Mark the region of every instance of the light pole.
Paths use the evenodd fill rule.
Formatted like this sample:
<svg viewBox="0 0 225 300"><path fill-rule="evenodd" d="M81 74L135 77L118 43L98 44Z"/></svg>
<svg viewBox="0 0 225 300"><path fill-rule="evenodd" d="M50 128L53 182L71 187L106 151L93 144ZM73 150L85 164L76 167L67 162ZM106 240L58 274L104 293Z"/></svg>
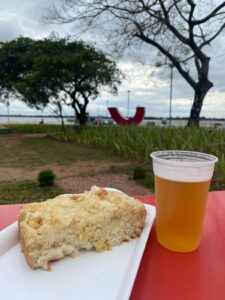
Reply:
<svg viewBox="0 0 225 300"><path fill-rule="evenodd" d="M8 99L6 103L7 107L7 111L8 121L8 125L10 123L9 112L9 104L10 106L9 101Z"/></svg>
<svg viewBox="0 0 225 300"><path fill-rule="evenodd" d="M108 104L109 102L110 101L106 100L106 104L107 114L106 115L108 119L109 117Z"/></svg>
<svg viewBox="0 0 225 300"><path fill-rule="evenodd" d="M128 90L127 93L128 93L127 104L127 117L129 120L129 109L130 95L130 90Z"/></svg>
<svg viewBox="0 0 225 300"><path fill-rule="evenodd" d="M169 127L171 127L171 123L172 111L172 104L173 88L173 69L174 65L172 64L170 64L169 67L171 68L170 77L170 98L169 113Z"/></svg>

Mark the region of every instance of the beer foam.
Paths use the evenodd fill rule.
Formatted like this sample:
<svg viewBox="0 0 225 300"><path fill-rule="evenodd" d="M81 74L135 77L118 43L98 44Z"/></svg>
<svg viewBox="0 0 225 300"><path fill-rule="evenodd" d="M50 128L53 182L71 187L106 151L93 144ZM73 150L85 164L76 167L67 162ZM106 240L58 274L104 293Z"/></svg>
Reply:
<svg viewBox="0 0 225 300"><path fill-rule="evenodd" d="M198 182L207 181L211 179L213 174L215 163L219 160L215 156L203 153L197 152L187 151L171 150L164 151L152 152L151 156L153 160L153 169L154 175L162 178L174 181L183 182Z"/></svg>

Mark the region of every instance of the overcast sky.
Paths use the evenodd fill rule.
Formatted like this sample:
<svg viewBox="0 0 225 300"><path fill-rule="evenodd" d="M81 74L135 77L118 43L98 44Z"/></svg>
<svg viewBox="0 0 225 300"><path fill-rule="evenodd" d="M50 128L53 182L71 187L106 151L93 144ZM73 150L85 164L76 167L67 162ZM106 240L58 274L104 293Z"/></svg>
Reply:
<svg viewBox="0 0 225 300"><path fill-rule="evenodd" d="M126 117L127 111L128 90L130 90L130 105L129 116L133 115L137 106L146 106L146 116L168 117L169 111L170 79L170 69L165 69L154 72L153 68L131 61L128 58L119 60L118 65L126 77L119 89L118 96L113 96L105 92L95 101L89 104L88 110L91 115L107 115L107 105L119 107L122 114ZM39 20L47 5L58 2L55 0L34 0L36 1L26 0L21 1L15 0L0 0L0 41L5 41L13 39L19 36L27 36L35 39L47 37L54 31L59 33L61 37L74 34L74 25L48 25L44 24ZM221 35L209 50L212 55L210 70L210 80L215 84L206 97L201 115L207 117L225 117L225 38ZM180 75L174 69L172 112L172 116L188 116L193 98L193 91ZM10 107L10 114L40 114L42 113L28 108L25 104L15 101ZM0 114L7 114L7 109L4 104L0 104ZM73 114L72 110L67 108L65 114ZM49 114L49 110L45 110L43 114Z"/></svg>

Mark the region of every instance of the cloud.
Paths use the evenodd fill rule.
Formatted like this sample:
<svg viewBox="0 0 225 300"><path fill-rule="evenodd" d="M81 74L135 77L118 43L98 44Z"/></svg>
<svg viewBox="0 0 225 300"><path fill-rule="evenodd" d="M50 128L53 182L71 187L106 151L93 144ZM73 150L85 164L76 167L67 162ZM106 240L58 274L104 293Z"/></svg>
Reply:
<svg viewBox="0 0 225 300"><path fill-rule="evenodd" d="M0 7L1 12L0 21L0 40L4 41L13 39L19 36L27 36L36 39L40 39L49 36L53 31L58 32L63 37L68 35L72 32L70 32L71 25L61 25L45 24L41 21L41 17L43 13L49 5L56 3L56 1L52 0L48 0L48 2L42 0L38 0L34 1L24 0L22 6L19 1L15 0L1 0Z"/></svg>
<svg viewBox="0 0 225 300"><path fill-rule="evenodd" d="M133 47L130 51L125 53L125 56L118 61L118 65L126 76L122 84L119 88L118 95L114 96L104 91L96 101L90 103L87 110L93 115L101 114L107 116L107 105L118 107L123 115L127 115L127 110L128 90L130 90L130 116L134 114L136 107L141 105L146 107L146 115L151 116L160 116L167 117L169 113L170 89L170 68L163 68L155 69L154 62L159 58L155 49L146 45L142 44L141 48L137 48ZM74 35L77 31L75 24L54 25L52 24L43 24L40 20L41 15L45 12L47 7L53 4L57 4L58 0L37 0L33 1L27 0L23 0L22 4L17 0L1 0L0 5L1 14L0 17L0 40L5 41L13 39L19 36L28 36L36 39L49 36L52 31L59 32L60 36ZM205 99L202 112L202 116L220 117L225 117L225 92L224 71L225 49L224 36L220 35L211 46L207 47L204 51L211 57L209 77L215 86L209 92ZM174 68L173 77L172 116L188 116L190 112L191 104L193 100L194 91L181 76ZM103 36L91 32L78 36L94 44L105 51L110 52L110 43L105 40ZM15 101L10 107L10 113L29 114L37 114L36 110L28 108L23 102ZM0 111L7 113L6 108L3 104L0 104ZM73 114L73 112L70 108L66 108L66 113ZM192 72L194 71L192 62ZM145 64L141 63L144 60Z"/></svg>

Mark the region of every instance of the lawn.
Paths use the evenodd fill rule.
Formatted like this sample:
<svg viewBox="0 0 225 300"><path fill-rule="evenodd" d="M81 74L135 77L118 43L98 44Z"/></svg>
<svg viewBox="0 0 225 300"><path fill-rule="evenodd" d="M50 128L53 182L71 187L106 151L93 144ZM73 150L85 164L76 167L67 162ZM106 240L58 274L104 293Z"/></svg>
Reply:
<svg viewBox="0 0 225 300"><path fill-rule="evenodd" d="M0 204L11 203L21 203L45 200L70 191L57 187L57 181L54 186L46 187L40 187L37 180L39 172L46 169L51 169L57 174L56 179L60 179L69 176L79 176L85 178L88 174L94 176L97 172L102 172L117 173L126 173L129 169L121 164L122 159L117 157L111 151L95 147L91 147L73 142L58 140L51 136L41 135L36 134L29 135L19 132L9 134L0 135Z"/></svg>
<svg viewBox="0 0 225 300"><path fill-rule="evenodd" d="M25 203L37 201L43 201L47 199L53 198L60 194L67 193L64 190L56 186L44 187L40 187L37 182L29 180L23 180L25 181L11 182L0 182L0 204L21 203Z"/></svg>
<svg viewBox="0 0 225 300"><path fill-rule="evenodd" d="M37 166L44 166L50 162L52 164L56 164L64 166L68 165L78 160L83 161L92 159L96 161L109 158L113 155L108 151L101 151L100 149L84 146L69 142L61 142L48 137L24 137L20 139L16 139L13 141L8 141L5 135L5 139L0 139L0 163L1 167L7 167L11 166L18 167L31 168Z"/></svg>
<svg viewBox="0 0 225 300"><path fill-rule="evenodd" d="M211 190L218 190L225 189L225 133L223 129L205 128L162 128L154 126L149 127L145 126L97 126L89 126L75 130L73 126L67 126L66 131L66 136L63 136L59 126L50 125L46 126L34 125L15 125L10 127L19 130L25 130L31 132L47 132L53 135L60 140L68 140L80 145L85 145L93 147L97 147L97 149L106 149L117 156L132 159L141 165L148 166L147 176L142 182L149 182L153 183L153 177L152 170L149 166L150 162L149 156L151 152L159 150L174 149L197 151L213 154L218 157L219 161L216 166L211 186Z"/></svg>
<svg viewBox="0 0 225 300"><path fill-rule="evenodd" d="M225 189L225 131L211 128L170 128L148 127L90 126L75 129L73 126L66 126L66 135L64 136L59 125L11 125L10 128L19 135L25 132L35 133L35 136L25 137L9 141L10 134L2 136L0 140L0 162L2 170L0 177L0 203L4 203L12 201L17 202L40 200L48 198L60 193L67 193L67 190L58 190L57 185L44 191L37 185L36 177L39 171L48 168L52 168L58 172L57 177L67 176L65 173L75 176L84 177L88 174L93 176L98 172L104 173L105 172L128 174L132 177L135 175L135 179L141 184L147 186L152 191L154 191L154 178L149 156L151 152L159 150L170 149L177 149L198 151L212 154L218 157L219 161L216 166L211 186L211 190L220 190ZM11 168L15 174L18 171L21 177L19 181L12 178L5 178L7 174L3 172L7 172ZM18 196L18 191L24 190L23 195ZM102 161L106 162L106 167L102 168ZM112 160L117 161L117 165L111 164ZM125 160L128 160L128 164L122 165ZM43 137L36 135L46 133ZM94 166L90 164L90 160L94 162ZM145 174L140 176L135 174Z"/></svg>

